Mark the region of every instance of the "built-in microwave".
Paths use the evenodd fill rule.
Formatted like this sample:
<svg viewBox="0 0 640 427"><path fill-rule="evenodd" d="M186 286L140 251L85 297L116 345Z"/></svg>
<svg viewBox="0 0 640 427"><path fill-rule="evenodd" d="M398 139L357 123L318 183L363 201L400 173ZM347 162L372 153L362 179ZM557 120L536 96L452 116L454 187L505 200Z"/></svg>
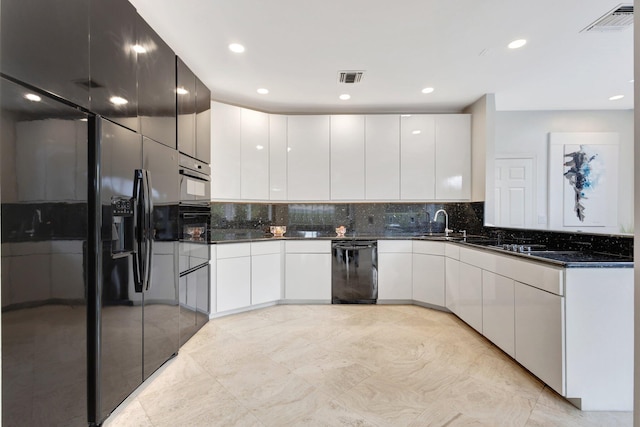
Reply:
<svg viewBox="0 0 640 427"><path fill-rule="evenodd" d="M180 156L180 166L179 170L180 176L180 186L181 190L180 205L200 205L209 204L211 199L211 189L210 174L211 170L209 165L205 163L192 158L182 154Z"/></svg>

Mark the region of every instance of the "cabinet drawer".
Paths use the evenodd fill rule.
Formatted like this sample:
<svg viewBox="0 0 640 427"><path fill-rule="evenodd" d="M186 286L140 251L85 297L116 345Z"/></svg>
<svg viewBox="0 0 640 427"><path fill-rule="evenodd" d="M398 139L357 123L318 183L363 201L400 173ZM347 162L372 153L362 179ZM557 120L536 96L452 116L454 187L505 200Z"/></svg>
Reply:
<svg viewBox="0 0 640 427"><path fill-rule="evenodd" d="M488 271L495 272L496 270L496 257L498 256L487 251L481 250L477 250L466 248L459 248L459 257L460 261L468 264L473 265Z"/></svg>
<svg viewBox="0 0 640 427"><path fill-rule="evenodd" d="M445 243L441 242L427 241L413 241L413 254L439 255L444 256L445 252Z"/></svg>
<svg viewBox="0 0 640 427"><path fill-rule="evenodd" d="M286 253L331 253L331 240L302 240L300 241L286 241L285 244Z"/></svg>
<svg viewBox="0 0 640 427"><path fill-rule="evenodd" d="M412 253L413 249L413 241L409 240L378 240L378 253Z"/></svg>
<svg viewBox="0 0 640 427"><path fill-rule="evenodd" d="M505 256L497 256L496 261L496 273L512 278L515 280L557 295L564 295L564 273L563 269L545 265L539 263L519 260L513 257Z"/></svg>
<svg viewBox="0 0 640 427"><path fill-rule="evenodd" d="M241 257L249 257L251 254L251 247L250 243L234 243L232 244L224 244L218 245L217 250L217 260L221 259Z"/></svg>
<svg viewBox="0 0 640 427"><path fill-rule="evenodd" d="M460 247L454 244L450 244L448 243L446 244L445 245L445 255L446 257L458 260L460 259Z"/></svg>
<svg viewBox="0 0 640 427"><path fill-rule="evenodd" d="M258 255L277 254L281 253L281 241L274 241L272 242L255 242L251 243L251 255Z"/></svg>

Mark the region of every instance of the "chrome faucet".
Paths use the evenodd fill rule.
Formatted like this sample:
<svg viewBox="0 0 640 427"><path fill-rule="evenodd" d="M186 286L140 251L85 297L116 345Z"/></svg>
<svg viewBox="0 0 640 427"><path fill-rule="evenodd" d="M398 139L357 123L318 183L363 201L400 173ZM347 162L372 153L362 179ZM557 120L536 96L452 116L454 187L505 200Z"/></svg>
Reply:
<svg viewBox="0 0 640 427"><path fill-rule="evenodd" d="M441 210L436 211L434 217L434 221L437 221L439 213L443 213L445 217L445 237L448 237L448 234L454 230L449 229L448 222L448 216L447 212L443 209L439 209Z"/></svg>

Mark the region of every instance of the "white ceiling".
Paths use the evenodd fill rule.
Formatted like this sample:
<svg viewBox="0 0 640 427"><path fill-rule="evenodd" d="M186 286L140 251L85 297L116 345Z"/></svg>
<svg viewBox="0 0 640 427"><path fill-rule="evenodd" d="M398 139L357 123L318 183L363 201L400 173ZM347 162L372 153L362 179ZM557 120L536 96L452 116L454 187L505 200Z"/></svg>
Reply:
<svg viewBox="0 0 640 427"><path fill-rule="evenodd" d="M131 0L138 11L211 90L213 99L275 113L386 112L457 112L486 93L495 93L497 110L632 109L633 103L633 28L613 33L580 33L582 29L620 4L620 0L329 0ZM354 85L337 84L338 70L366 70L362 82ZM514 51L506 47L509 42L520 37L529 40L525 47ZM244 44L246 51L240 55L230 52L227 46L233 42ZM269 88L269 95L259 95L255 90L261 87ZM619 94L626 95L621 101L609 101L608 97ZM348 102L337 99L342 92L352 95ZM432 94L422 94L421 89L430 86L436 88Z"/></svg>

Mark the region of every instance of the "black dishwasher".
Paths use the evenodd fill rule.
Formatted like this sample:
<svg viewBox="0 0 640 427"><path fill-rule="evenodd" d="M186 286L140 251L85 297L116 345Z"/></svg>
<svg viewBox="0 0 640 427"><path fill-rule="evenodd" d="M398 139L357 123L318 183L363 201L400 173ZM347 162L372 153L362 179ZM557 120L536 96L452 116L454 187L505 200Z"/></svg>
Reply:
<svg viewBox="0 0 640 427"><path fill-rule="evenodd" d="M340 240L332 242L332 304L376 304L378 292L377 279L377 241Z"/></svg>

